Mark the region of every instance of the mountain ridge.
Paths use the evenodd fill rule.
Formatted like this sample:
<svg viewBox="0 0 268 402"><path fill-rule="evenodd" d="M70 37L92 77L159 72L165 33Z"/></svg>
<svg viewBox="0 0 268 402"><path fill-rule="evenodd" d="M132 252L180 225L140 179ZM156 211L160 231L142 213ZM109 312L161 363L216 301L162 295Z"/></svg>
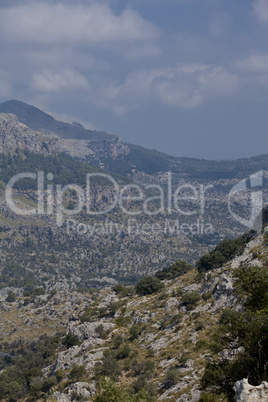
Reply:
<svg viewBox="0 0 268 402"><path fill-rule="evenodd" d="M160 175L164 172L170 171L182 178L212 180L237 178L243 175L251 174L258 170L264 169L268 170L268 154L259 155L249 158L239 158L232 160L209 160L184 157L179 157L171 156L162 152L127 143L116 135L105 132L93 131L80 127L79 123L71 124L57 120L52 116L33 106L27 104L21 101L13 100L0 103L0 114L7 113L17 116L18 121L24 124L33 132L42 133L45 137L45 141L48 145L50 152L65 152L70 155L84 160L105 169L116 173L133 176L142 174L155 176ZM0 130L3 129L0 122ZM36 148L42 148L39 144Z"/></svg>

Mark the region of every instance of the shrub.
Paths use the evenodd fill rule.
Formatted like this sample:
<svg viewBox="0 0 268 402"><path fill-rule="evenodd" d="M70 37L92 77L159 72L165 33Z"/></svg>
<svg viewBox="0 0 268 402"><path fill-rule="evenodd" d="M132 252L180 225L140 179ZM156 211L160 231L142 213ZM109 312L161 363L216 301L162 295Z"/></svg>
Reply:
<svg viewBox="0 0 268 402"><path fill-rule="evenodd" d="M130 334L130 338L132 341L138 338L138 337L142 332L142 326L139 324L135 324L130 328L129 332Z"/></svg>
<svg viewBox="0 0 268 402"><path fill-rule="evenodd" d="M115 349L118 349L123 342L123 338L121 334L116 334L113 338L113 342Z"/></svg>
<svg viewBox="0 0 268 402"><path fill-rule="evenodd" d="M230 260L241 250L242 250L246 243L250 240L251 236L249 234L245 234L234 240L224 240L218 245L213 250L201 257L197 264L197 268L200 273L209 271L216 268L220 267L224 264Z"/></svg>
<svg viewBox="0 0 268 402"><path fill-rule="evenodd" d="M95 332L101 337L103 337L104 333L104 328L102 324L101 324L95 328Z"/></svg>
<svg viewBox="0 0 268 402"><path fill-rule="evenodd" d="M112 316L114 316L116 312L120 307L120 303L116 302L112 302L108 307L109 311Z"/></svg>
<svg viewBox="0 0 268 402"><path fill-rule="evenodd" d="M131 350L129 345L128 344L124 344L126 345L121 346L118 351L116 355L117 359L124 359L129 356Z"/></svg>
<svg viewBox="0 0 268 402"><path fill-rule="evenodd" d="M110 378L105 377L100 381L94 402L130 402L133 400L132 399L125 390L119 388Z"/></svg>
<svg viewBox="0 0 268 402"><path fill-rule="evenodd" d="M101 318L105 316L106 314L107 316L107 308L106 307L103 307L99 308L99 317L101 317Z"/></svg>
<svg viewBox="0 0 268 402"><path fill-rule="evenodd" d="M81 344L80 343L80 342L77 336L73 335L69 332L65 337L62 342L64 346L65 345L68 349L69 348L73 346Z"/></svg>
<svg viewBox="0 0 268 402"><path fill-rule="evenodd" d="M56 377L52 376L51 377L47 377L42 383L41 390L42 391L46 393L47 392L54 386L57 384L57 380Z"/></svg>
<svg viewBox="0 0 268 402"><path fill-rule="evenodd" d="M69 375L70 378L74 380L78 380L86 374L86 370L84 365L78 366L80 365L74 365Z"/></svg>
<svg viewBox="0 0 268 402"><path fill-rule="evenodd" d="M43 287L38 287L34 290L34 294L38 296L40 295L44 295L45 293L45 289L44 291Z"/></svg>
<svg viewBox="0 0 268 402"><path fill-rule="evenodd" d="M198 321L196 324L195 331L199 331L203 329L204 329L205 325L206 324L202 321Z"/></svg>
<svg viewBox="0 0 268 402"><path fill-rule="evenodd" d="M107 376L113 379L113 380L117 380L118 378L121 374L121 368L117 360L110 354L104 357L104 358L102 362L95 365L95 378L98 378L102 376Z"/></svg>
<svg viewBox="0 0 268 402"><path fill-rule="evenodd" d="M8 291L8 297L7 295L6 301L11 303L14 302L15 302L16 298L16 297L15 293L11 290Z"/></svg>
<svg viewBox="0 0 268 402"><path fill-rule="evenodd" d="M168 389L175 385L178 379L179 375L178 371L175 369L171 369L167 374L162 384L162 386L164 389Z"/></svg>
<svg viewBox="0 0 268 402"><path fill-rule="evenodd" d="M150 276L148 276L143 278L136 284L135 289L137 294L142 295L147 295L152 294L164 288L164 285L159 278L154 277Z"/></svg>
<svg viewBox="0 0 268 402"><path fill-rule="evenodd" d="M197 303L200 299L200 295L198 291L194 291L190 292L187 292L182 295L182 301L184 305L185 305L188 310L193 308Z"/></svg>
<svg viewBox="0 0 268 402"><path fill-rule="evenodd" d="M169 266L171 267L167 267L160 271L156 272L155 276L161 280L168 279L166 280L173 279L182 275L193 268L191 264L189 264L184 261L179 261Z"/></svg>

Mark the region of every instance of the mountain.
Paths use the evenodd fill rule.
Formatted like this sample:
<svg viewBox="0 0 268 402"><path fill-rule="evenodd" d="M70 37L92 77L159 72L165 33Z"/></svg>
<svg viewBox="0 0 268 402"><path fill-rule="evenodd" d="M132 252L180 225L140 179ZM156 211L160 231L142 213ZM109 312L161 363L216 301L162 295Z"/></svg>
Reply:
<svg viewBox="0 0 268 402"><path fill-rule="evenodd" d="M2 221L0 235L0 252L3 257L2 269L8 270L11 264L18 264L19 268L14 273L16 283L23 287L20 277L20 270L32 266L32 278L34 283L39 283L40 279L49 277L44 285L48 288L60 282L64 288L99 287L119 281L131 284L144 274L151 274L182 258L192 264L224 238L233 238L243 233L245 227L230 214L228 202L229 191L242 179L259 170L266 168L267 155L228 162L223 162L171 157L162 153L125 143L117 137L107 134L107 139L95 132L91 139L90 132L73 124L63 123L34 107L18 101L8 101L0 105L0 127L0 216ZM57 225L57 213L34 216L18 216L6 205L5 188L10 179L19 173L43 171L45 176L44 185L62 186L72 183L85 188L87 173L106 173L118 183L120 190L127 184L138 185L144 194L145 201L133 203L126 201L126 206L142 210L136 217L124 212L119 202L108 214L93 215L83 210L71 217L64 212L62 226ZM25 207L35 205L38 198L35 181L25 179L17 183L14 195ZM111 182L93 187L93 209L105 210L115 195ZM250 208L250 195L243 191L240 198L233 200L234 211L247 219ZM183 200L174 208L174 193L184 187L196 193L196 201ZM151 186L162 189L164 200L164 212L152 215L145 208L159 208L159 200L149 202L156 194ZM60 125L84 133L82 137L89 136L89 140L60 137ZM268 176L264 170L263 177L263 203L268 204L267 182ZM73 209L77 204L77 197L69 193L66 205ZM167 196L172 189L172 207L169 212ZM53 174L53 183L45 179L48 173ZM195 212L188 213L189 205ZM168 191L169 179L173 183ZM167 170L173 172L168 178Z"/></svg>
<svg viewBox="0 0 268 402"><path fill-rule="evenodd" d="M235 387L238 401L267 400L267 374L267 307L268 303L267 254L267 207L261 213L263 227L256 228L253 221L260 211L261 202L268 204L267 179L267 155L232 161L209 161L187 158L177 158L126 143L116 136L83 129L79 123L68 124L60 121L36 108L17 101L9 101L0 105L0 330L0 400L21 402L40 400L66 402L84 400L98 402L185 401L233 401ZM16 181L11 192L8 184L15 176ZM89 193L86 181L88 173L91 179ZM247 225L256 229L243 234ZM106 173L110 178L109 182L103 177Z"/></svg>
<svg viewBox="0 0 268 402"><path fill-rule="evenodd" d="M100 153L102 157L110 156L116 157L129 151L128 147L120 140L118 136L107 133L94 131L85 129L76 124L70 124L57 120L52 116L35 107L16 100L12 100L0 104L0 121L2 145L1 147L3 151L10 149L10 147L5 147L6 143L5 139L8 135L9 142L13 136L17 137L19 133L28 135L30 140L25 145L23 139L19 144L19 148L24 149L37 150L42 153L49 154L57 152L65 152L71 156L92 161L96 164L101 164ZM17 145L17 141L13 141L14 146Z"/></svg>
<svg viewBox="0 0 268 402"><path fill-rule="evenodd" d="M28 397L34 400L80 401L174 401L234 401L236 390L236 401L266 401L268 396L267 379L267 329L268 286L267 265L267 227L257 234L250 233L239 239L222 243L220 250L225 253L226 261L211 268L200 265L193 267L180 261L151 277L145 277L133 287L119 286L83 293L67 290L44 291L42 287L22 292L14 288L0 290L1 325L2 335L0 358L0 399L26 401ZM215 249L205 259L215 260Z"/></svg>
<svg viewBox="0 0 268 402"><path fill-rule="evenodd" d="M179 178L186 178L190 180L203 180L210 181L214 180L239 178L253 173L261 169L268 170L268 154L258 156L250 158L245 158L229 161L212 161L192 158L174 157L155 150L148 149L125 142L117 136L113 134L85 129L76 123L70 124L59 120L35 107L16 100L0 103L0 126L3 133L3 125L9 130L7 135L11 136L12 126L18 133L18 123L24 124L23 130L31 130L32 135L38 136L34 142L35 148L42 152L64 152L115 173L133 176L138 176L139 181L143 175L161 176L164 172L171 171ZM12 119L4 114L13 114L17 119Z"/></svg>
<svg viewBox="0 0 268 402"><path fill-rule="evenodd" d="M109 140L117 138L115 135L103 132L99 132L94 130L90 130L80 127L76 124L70 124L56 119L52 116L33 106L17 100L12 100L0 103L0 113L6 113L16 115L19 121L27 126L32 130L41 132L44 134L54 134L66 139L89 140L96 139L100 140L104 139Z"/></svg>

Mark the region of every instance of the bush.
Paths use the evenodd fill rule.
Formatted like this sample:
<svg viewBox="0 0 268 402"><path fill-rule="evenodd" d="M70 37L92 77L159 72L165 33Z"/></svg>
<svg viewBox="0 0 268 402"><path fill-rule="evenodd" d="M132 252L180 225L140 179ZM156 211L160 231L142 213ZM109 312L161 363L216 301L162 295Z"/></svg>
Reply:
<svg viewBox="0 0 268 402"><path fill-rule="evenodd" d="M62 342L67 348L68 349L73 346L81 344L80 343L80 342L77 336L73 335L69 332L65 337Z"/></svg>
<svg viewBox="0 0 268 402"><path fill-rule="evenodd" d="M34 294L37 296L46 294L45 293L45 289L44 291L43 287L38 287L34 290Z"/></svg>
<svg viewBox="0 0 268 402"><path fill-rule="evenodd" d="M214 249L208 253L201 257L197 264L197 268L200 273L209 271L213 269L221 267L224 264L232 259L237 253L243 249L246 243L250 240L251 236L249 234L245 234L234 240L224 240Z"/></svg>
<svg viewBox="0 0 268 402"><path fill-rule="evenodd" d="M187 292L182 295L182 301L184 305L185 305L188 310L193 308L197 303L200 299L200 295L198 291L194 291L190 292Z"/></svg>
<svg viewBox="0 0 268 402"><path fill-rule="evenodd" d="M104 328L102 324L101 324L95 328L95 332L101 337L103 337L105 330L104 332Z"/></svg>
<svg viewBox="0 0 268 402"><path fill-rule="evenodd" d="M133 400L132 399L125 390L120 389L112 380L106 377L105 376L99 384L98 388L94 402L130 402Z"/></svg>
<svg viewBox="0 0 268 402"><path fill-rule="evenodd" d="M57 384L57 380L56 377L52 376L47 378L42 382L41 391L45 392L45 393L49 391L51 388Z"/></svg>
<svg viewBox="0 0 268 402"><path fill-rule="evenodd" d="M123 342L123 338L121 334L116 334L113 338L113 342L115 349L118 349Z"/></svg>
<svg viewBox="0 0 268 402"><path fill-rule="evenodd" d="M131 350L129 345L128 344L124 344L126 345L121 346L118 351L116 355L117 359L124 359L129 356Z"/></svg>
<svg viewBox="0 0 268 402"><path fill-rule="evenodd" d="M15 302L16 298L16 297L15 293L11 290L8 291L8 297L7 295L6 301L11 303L14 302Z"/></svg>
<svg viewBox="0 0 268 402"><path fill-rule="evenodd" d="M147 295L152 294L164 288L164 285L159 278L154 277L150 276L148 276L143 278L136 284L135 289L137 294L142 295Z"/></svg>
<svg viewBox="0 0 268 402"><path fill-rule="evenodd" d="M160 271L156 272L155 276L161 280L168 279L166 280L173 279L182 275L193 268L191 264L189 264L184 261L179 261L168 267L167 267Z"/></svg>
<svg viewBox="0 0 268 402"><path fill-rule="evenodd" d="M130 328L129 332L130 334L130 338L132 341L138 338L138 337L142 332L142 326L139 324L135 324Z"/></svg>
<svg viewBox="0 0 268 402"><path fill-rule="evenodd" d="M86 374L86 370L84 365L78 366L80 365L74 365L69 375L70 378L74 380L78 380Z"/></svg>
<svg viewBox="0 0 268 402"><path fill-rule="evenodd" d="M178 371L175 369L171 369L167 374L162 384L162 386L164 389L168 389L175 385L178 379L179 375Z"/></svg>
<svg viewBox="0 0 268 402"><path fill-rule="evenodd" d="M110 354L104 357L104 358L102 362L95 365L95 378L98 378L102 376L107 376L111 378L116 381L121 374L121 368L117 360Z"/></svg>
<svg viewBox="0 0 268 402"><path fill-rule="evenodd" d="M131 296L134 294L134 290L133 286L125 286L118 284L116 285L114 285L112 289L116 294L122 296L122 297Z"/></svg>
<svg viewBox="0 0 268 402"><path fill-rule="evenodd" d="M108 309L111 315L114 316L116 312L120 307L120 303L116 302L112 302L108 307Z"/></svg>

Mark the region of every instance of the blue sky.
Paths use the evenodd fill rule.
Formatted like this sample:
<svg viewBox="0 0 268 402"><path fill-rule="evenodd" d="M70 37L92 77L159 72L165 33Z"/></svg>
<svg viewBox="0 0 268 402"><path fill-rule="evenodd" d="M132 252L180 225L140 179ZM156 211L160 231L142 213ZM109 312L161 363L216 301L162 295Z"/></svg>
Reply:
<svg viewBox="0 0 268 402"><path fill-rule="evenodd" d="M54 113L69 121L79 120L87 127L116 133L126 141L180 156L187 156L212 159L235 158L267 153L268 93L268 0L138 0L132 1L118 0L34 1L0 0L0 100L17 99L33 104L49 112Z"/></svg>

